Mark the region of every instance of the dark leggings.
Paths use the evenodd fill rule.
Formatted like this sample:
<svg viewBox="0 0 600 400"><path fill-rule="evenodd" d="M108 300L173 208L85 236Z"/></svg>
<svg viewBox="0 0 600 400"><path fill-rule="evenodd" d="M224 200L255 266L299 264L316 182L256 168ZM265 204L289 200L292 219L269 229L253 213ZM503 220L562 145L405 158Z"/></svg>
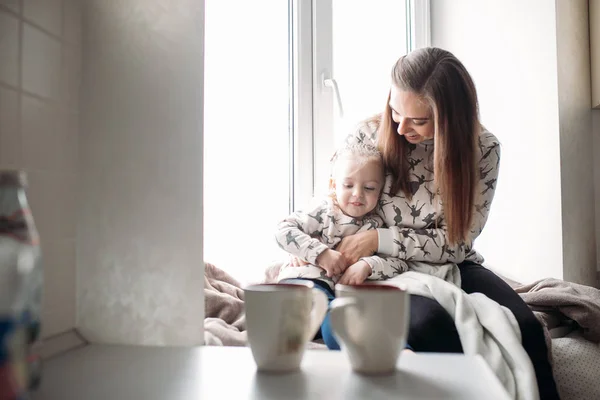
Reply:
<svg viewBox="0 0 600 400"><path fill-rule="evenodd" d="M512 311L520 327L523 346L533 363L540 392L541 400L555 399L559 398L550 363L548 359L548 350L546 345L542 326L528 306L514 290L500 278L489 270L477 264L465 262L458 266L461 274L462 288L466 293L481 293ZM459 353L463 352L459 337L453 319L443 307L435 301L421 296L411 295L411 301L410 328L408 341L415 351L428 352L450 352Z"/></svg>

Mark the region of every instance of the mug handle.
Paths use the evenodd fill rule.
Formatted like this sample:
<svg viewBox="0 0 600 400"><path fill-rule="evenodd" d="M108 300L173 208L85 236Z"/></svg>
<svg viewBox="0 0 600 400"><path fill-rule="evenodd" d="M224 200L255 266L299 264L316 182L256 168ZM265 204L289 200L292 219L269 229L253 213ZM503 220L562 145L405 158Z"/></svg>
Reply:
<svg viewBox="0 0 600 400"><path fill-rule="evenodd" d="M311 313L311 318L310 327L308 331L308 336L311 340L314 337L318 329L320 329L322 322L324 319L328 309L328 299L326 295L321 289L312 288L313 300L313 307Z"/></svg>
<svg viewBox="0 0 600 400"><path fill-rule="evenodd" d="M345 309L349 307L359 308L359 303L356 298L348 297L343 298L337 298L333 300L329 306L330 310L330 322L334 332L341 340L344 343L350 348L356 347L358 345L354 343L347 330Z"/></svg>

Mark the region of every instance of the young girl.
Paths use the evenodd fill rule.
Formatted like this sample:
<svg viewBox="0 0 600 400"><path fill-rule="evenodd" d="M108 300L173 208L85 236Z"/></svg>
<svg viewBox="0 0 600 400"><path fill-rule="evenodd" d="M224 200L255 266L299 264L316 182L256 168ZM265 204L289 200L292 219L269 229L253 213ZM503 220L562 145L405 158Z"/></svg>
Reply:
<svg viewBox="0 0 600 400"><path fill-rule="evenodd" d="M381 257L373 255L361 258L356 262L346 268L347 262L343 255L334 249L344 236L382 227L383 223L380 217L376 215L375 209L382 206L379 199L385 178L382 156L376 147L369 144L356 143L347 145L338 151L334 157L329 196L316 206L308 211L298 211L289 216L278 225L276 239L279 246L290 254L308 263L302 266L294 266L288 263L282 266L278 278L280 282L287 279L308 279L314 281L316 286L326 293L330 301L334 298L334 287L336 283L347 284L359 284L368 279L375 280L389 279L407 270L406 262L395 257ZM332 335L328 315L322 323L321 334L329 349L339 349L339 345Z"/></svg>
<svg viewBox="0 0 600 400"><path fill-rule="evenodd" d="M381 154L373 145L358 143L347 145L337 152L333 161L333 168L329 196L308 211L297 211L286 218L277 226L276 241L282 249L309 264L297 267L286 264L281 268L278 280L301 278L321 281L326 284L333 290L335 283L350 284L362 283L367 279L382 280L395 276L407 269L406 263L398 258L385 258L377 256L362 257L355 263L346 268L347 263L342 254L334 249L344 236L384 226L382 220L374 211L377 206L381 207L379 200L385 177Z"/></svg>

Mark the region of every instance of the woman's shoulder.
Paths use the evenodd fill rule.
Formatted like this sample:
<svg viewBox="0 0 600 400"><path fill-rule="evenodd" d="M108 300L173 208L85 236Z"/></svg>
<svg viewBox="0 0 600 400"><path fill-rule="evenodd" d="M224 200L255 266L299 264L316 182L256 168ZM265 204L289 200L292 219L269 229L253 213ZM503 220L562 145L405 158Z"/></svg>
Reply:
<svg viewBox="0 0 600 400"><path fill-rule="evenodd" d="M499 147L500 143L496 136L488 130L485 126L481 125L481 130L479 136L479 144L480 148L490 149L491 148Z"/></svg>
<svg viewBox="0 0 600 400"><path fill-rule="evenodd" d="M495 135L488 130L482 124L481 131L479 135L479 141L478 145L480 153L480 162L479 160L480 167L484 166L487 169L490 165L497 169L499 164L500 157L501 151L501 146L500 142Z"/></svg>

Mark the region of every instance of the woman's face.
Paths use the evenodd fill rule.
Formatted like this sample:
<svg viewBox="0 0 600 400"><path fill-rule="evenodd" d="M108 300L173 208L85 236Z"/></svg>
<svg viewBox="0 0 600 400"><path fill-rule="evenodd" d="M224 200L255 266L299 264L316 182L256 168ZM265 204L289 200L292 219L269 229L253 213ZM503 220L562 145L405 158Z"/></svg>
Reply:
<svg viewBox="0 0 600 400"><path fill-rule="evenodd" d="M407 141L413 144L417 144L434 137L434 124L431 110L423 98L411 91L404 91L392 84L389 106L392 112L392 118L398 125L397 131L399 135L404 136Z"/></svg>

